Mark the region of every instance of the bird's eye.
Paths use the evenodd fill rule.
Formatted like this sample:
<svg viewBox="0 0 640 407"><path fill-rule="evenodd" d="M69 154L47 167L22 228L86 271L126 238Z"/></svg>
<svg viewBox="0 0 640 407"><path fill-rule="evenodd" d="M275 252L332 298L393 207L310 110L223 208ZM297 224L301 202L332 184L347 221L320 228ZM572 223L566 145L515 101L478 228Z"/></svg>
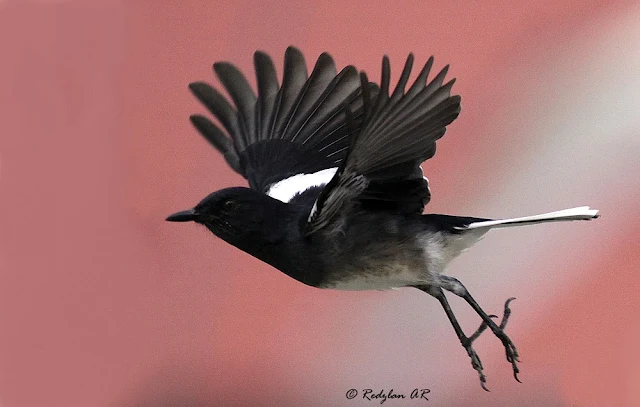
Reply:
<svg viewBox="0 0 640 407"><path fill-rule="evenodd" d="M223 203L223 210L228 211L232 211L236 209L237 205L238 204L234 201L232 200L228 200Z"/></svg>

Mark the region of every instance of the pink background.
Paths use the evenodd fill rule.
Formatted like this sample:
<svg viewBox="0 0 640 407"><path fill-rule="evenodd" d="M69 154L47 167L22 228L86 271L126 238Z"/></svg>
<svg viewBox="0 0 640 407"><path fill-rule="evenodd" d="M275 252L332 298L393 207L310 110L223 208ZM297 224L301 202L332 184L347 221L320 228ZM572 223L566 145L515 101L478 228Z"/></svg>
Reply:
<svg viewBox="0 0 640 407"><path fill-rule="evenodd" d="M149 406L365 406L379 402L344 398L347 389L384 389L407 394L414 388L431 388L430 405L518 406L640 406L640 221L637 204L640 194L640 8L635 1L524 0L379 2L157 1L48 1L0 0L0 407ZM165 215L189 207L214 189L245 184L188 124L188 114L205 111L186 90L190 80L213 80L211 62L228 59L250 74L253 50L268 51L281 69L283 51L290 43L302 48L310 66L321 51L330 51L340 67L351 62L378 79L381 54L389 53L396 79L407 53L413 51L421 64L433 53L438 68L450 62L456 92L463 96L463 112L439 145L437 156L422 166L432 183L433 200L426 211L486 217L521 216L588 204L601 210L600 220L495 231L450 266L449 273L462 280L487 311L498 313L506 297L517 296L508 330L520 350L523 385L513 380L500 343L488 334L476 343L492 393L484 393L438 302L416 290L353 292L322 291L302 285L191 225L165 223ZM466 330L479 323L469 308L454 298L453 304ZM385 406L425 405L415 400L388 400Z"/></svg>

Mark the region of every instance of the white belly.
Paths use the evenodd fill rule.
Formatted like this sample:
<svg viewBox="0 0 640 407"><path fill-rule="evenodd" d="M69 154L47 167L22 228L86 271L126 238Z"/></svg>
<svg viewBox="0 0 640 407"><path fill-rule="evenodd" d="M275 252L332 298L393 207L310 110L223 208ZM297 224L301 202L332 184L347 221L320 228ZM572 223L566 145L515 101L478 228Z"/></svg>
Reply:
<svg viewBox="0 0 640 407"><path fill-rule="evenodd" d="M479 230L457 235L447 235L440 233L426 233L421 239L422 253L418 255L407 253L402 253L402 247L383 245L370 250L371 255L352 258L346 265L345 269L332 273L323 287L340 290L384 290L409 286L438 284L439 276L443 272L450 261L476 242L487 230Z"/></svg>
<svg viewBox="0 0 640 407"><path fill-rule="evenodd" d="M387 270L364 270L356 272L345 273L340 279L324 286L324 288L353 291L372 290L385 290L421 284L427 284L428 278L425 278L424 271L416 270L411 270L407 267L403 266L397 267L388 267Z"/></svg>

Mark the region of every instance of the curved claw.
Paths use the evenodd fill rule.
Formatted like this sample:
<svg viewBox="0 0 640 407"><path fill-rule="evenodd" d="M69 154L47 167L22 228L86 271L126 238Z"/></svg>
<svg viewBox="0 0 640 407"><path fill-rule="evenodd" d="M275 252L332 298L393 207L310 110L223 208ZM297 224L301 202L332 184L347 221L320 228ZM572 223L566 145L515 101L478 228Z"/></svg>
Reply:
<svg viewBox="0 0 640 407"><path fill-rule="evenodd" d="M522 382L518 377L518 375L519 371L514 371L514 377L517 382L522 383Z"/></svg>
<svg viewBox="0 0 640 407"><path fill-rule="evenodd" d="M513 344L507 344L504 344L506 352L506 357L509 362L513 365L514 365L514 369L518 367L516 367L516 362L519 362L519 356L515 347Z"/></svg>
<svg viewBox="0 0 640 407"><path fill-rule="evenodd" d="M510 298L506 300L504 307L504 311L502 320L500 324L500 329L504 329L505 328L511 313L511 308L510 310L509 305L513 300L517 299L514 297L510 297Z"/></svg>

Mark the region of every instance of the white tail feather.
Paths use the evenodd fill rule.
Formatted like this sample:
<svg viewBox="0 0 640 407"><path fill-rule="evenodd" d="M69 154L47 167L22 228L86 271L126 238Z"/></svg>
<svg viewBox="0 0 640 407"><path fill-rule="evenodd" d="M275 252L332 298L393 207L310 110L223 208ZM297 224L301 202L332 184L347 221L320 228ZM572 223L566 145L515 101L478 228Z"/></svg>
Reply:
<svg viewBox="0 0 640 407"><path fill-rule="evenodd" d="M599 217L598 210L591 209L587 206L584 206L543 214L517 218L485 221L471 223L465 227L458 228L464 230L482 228L503 227L518 226L524 224L529 224L558 221L583 220L588 220Z"/></svg>

